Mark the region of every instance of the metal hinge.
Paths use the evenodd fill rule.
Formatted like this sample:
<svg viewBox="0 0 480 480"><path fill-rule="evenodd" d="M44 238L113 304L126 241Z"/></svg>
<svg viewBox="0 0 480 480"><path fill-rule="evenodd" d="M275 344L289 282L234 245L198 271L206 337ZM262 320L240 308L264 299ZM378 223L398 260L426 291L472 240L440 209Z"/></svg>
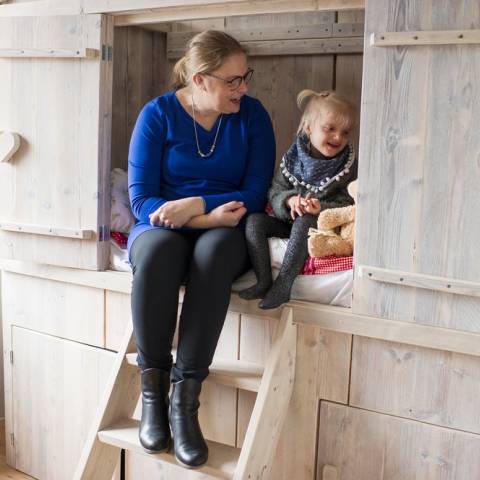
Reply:
<svg viewBox="0 0 480 480"><path fill-rule="evenodd" d="M13 350L11 350L10 353L10 363L13 364L13 359L14 353L13 355Z"/></svg>
<svg viewBox="0 0 480 480"><path fill-rule="evenodd" d="M100 242L107 241L109 241L110 237L110 229L108 225L101 225L99 228L99 234L98 232L99 240Z"/></svg>
<svg viewBox="0 0 480 480"><path fill-rule="evenodd" d="M14 433L10 433L10 439L11 445L14 445L15 444Z"/></svg>
<svg viewBox="0 0 480 480"><path fill-rule="evenodd" d="M112 61L113 57L113 46L111 45L102 44L102 61Z"/></svg>

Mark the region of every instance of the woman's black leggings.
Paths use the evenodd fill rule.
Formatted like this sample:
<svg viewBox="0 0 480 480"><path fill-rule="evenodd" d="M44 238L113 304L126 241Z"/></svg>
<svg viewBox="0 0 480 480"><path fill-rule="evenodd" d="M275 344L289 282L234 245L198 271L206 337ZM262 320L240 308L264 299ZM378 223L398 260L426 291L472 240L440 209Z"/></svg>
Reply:
<svg viewBox="0 0 480 480"><path fill-rule="evenodd" d="M185 283L185 293L180 318L176 364L172 370L172 382L192 377L202 382L207 375L225 319L229 303L232 282L248 268L248 257L243 230L223 227L199 231L187 231L156 229L145 231L133 242L130 257L133 268L133 280L131 300L133 324L136 339L139 365L142 369L157 368L168 371L172 366L171 352L177 317L179 290L181 285Z"/></svg>

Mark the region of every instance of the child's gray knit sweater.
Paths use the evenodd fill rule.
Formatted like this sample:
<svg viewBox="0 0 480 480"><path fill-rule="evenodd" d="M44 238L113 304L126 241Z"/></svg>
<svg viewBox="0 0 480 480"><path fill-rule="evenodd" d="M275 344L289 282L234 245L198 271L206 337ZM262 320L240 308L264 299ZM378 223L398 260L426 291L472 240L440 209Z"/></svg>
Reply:
<svg viewBox="0 0 480 480"><path fill-rule="evenodd" d="M290 214L290 210L286 203L289 197L301 194L304 198L309 192L313 198L319 198L322 210L341 207L354 204L354 201L348 193L347 188L348 184L356 178L356 168L348 175L341 177L340 181L336 181L323 191L316 194L313 194L300 184L294 186L283 174L280 167L274 177L268 195L269 201L272 207L274 216L282 220L292 222Z"/></svg>

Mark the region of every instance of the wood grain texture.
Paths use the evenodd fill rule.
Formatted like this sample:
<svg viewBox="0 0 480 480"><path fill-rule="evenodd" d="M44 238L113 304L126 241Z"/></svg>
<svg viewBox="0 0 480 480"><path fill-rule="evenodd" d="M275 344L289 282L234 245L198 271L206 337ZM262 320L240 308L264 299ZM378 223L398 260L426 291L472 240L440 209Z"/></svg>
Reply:
<svg viewBox="0 0 480 480"><path fill-rule="evenodd" d="M453 46L380 48L365 46L363 86L356 244L356 264L469 281L478 280L478 257L475 239L480 233L480 218L472 213L480 209L477 187L480 180L480 169L476 153L480 147L480 140L473 127L480 121L480 91L477 80L480 66L480 50L472 45ZM379 285L355 276L353 311L383 317L476 332L480 330L480 303L479 299L417 289L407 289L393 285ZM366 15L366 35L380 31L461 30L480 27L480 7L477 1L464 1L460 9L445 1L392 1L388 2L372 1Z"/></svg>
<svg viewBox="0 0 480 480"><path fill-rule="evenodd" d="M3 272L3 293L2 300L3 314L10 324L20 326L59 337L95 346L104 347L104 295L102 290L45 279L40 279L8 272ZM28 295L28 301L24 300Z"/></svg>
<svg viewBox="0 0 480 480"><path fill-rule="evenodd" d="M317 436L318 402L324 398L347 404L350 366L351 336L304 325L298 325L297 353L294 389L282 434L277 449L271 478L286 480L297 477L307 480L315 478L315 464ZM277 320L241 315L240 358L258 363L264 363L271 344ZM255 400L255 394L248 392L239 392L238 403L237 447L242 445L246 429ZM292 444L296 444L295 455L291 454Z"/></svg>
<svg viewBox="0 0 480 480"><path fill-rule="evenodd" d="M480 382L480 359L476 357L445 352L355 336L353 346L350 404L358 407L425 422L480 434L480 413L473 399L478 396L478 386Z"/></svg>
<svg viewBox="0 0 480 480"><path fill-rule="evenodd" d="M100 173L99 166L107 165L107 155L103 157L101 118L108 117L108 109L98 93L109 86L102 83L107 65L99 59L13 58L0 61L0 77L9 79L0 90L0 131L11 130L21 135L23 141L14 164L1 164L0 185L1 196L0 215L1 220L51 227L98 231L99 221L103 221L105 213L103 206L108 196L108 186ZM0 48L16 48L33 49L50 48L53 44L60 49L73 50L88 48L99 50L107 25L99 15L84 17L77 16L0 18ZM106 267L106 252L98 239L86 241L0 231L0 255L4 258L26 259L52 264L94 269Z"/></svg>
<svg viewBox="0 0 480 480"><path fill-rule="evenodd" d="M423 424L421 423L339 405L321 402L320 432L318 454L318 475L320 479L325 464L335 467L341 480L383 480L387 478L398 480L430 480L437 479L448 480L471 479L478 478L480 474L480 459L477 453L480 446L480 436Z"/></svg>
<svg viewBox="0 0 480 480"><path fill-rule="evenodd" d="M12 383L15 405L14 411L15 457L15 467L39 479L65 480L73 478L73 474L90 426L103 393L114 359L113 353L45 335L24 328L12 327L12 345L14 356Z"/></svg>

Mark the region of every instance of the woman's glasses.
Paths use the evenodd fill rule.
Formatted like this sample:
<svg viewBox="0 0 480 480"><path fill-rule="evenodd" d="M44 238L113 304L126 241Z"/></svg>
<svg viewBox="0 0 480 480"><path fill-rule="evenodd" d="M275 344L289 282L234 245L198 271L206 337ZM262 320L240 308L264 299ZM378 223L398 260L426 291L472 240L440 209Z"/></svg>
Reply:
<svg viewBox="0 0 480 480"><path fill-rule="evenodd" d="M248 69L245 75L241 76L236 76L228 80L213 74L209 73L205 73L205 75L212 77L216 79L220 80L225 83L230 90L237 90L241 85L244 81L246 85L251 81L254 71L253 69Z"/></svg>

